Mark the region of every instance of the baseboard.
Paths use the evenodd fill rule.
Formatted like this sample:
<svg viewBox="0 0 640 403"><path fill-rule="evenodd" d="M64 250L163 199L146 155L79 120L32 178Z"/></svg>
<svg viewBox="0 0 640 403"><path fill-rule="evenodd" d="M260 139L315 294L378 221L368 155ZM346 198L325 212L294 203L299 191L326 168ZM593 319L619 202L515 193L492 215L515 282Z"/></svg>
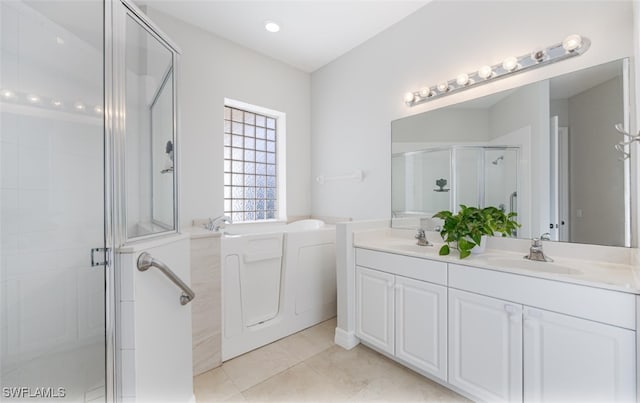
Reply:
<svg viewBox="0 0 640 403"><path fill-rule="evenodd" d="M335 330L335 335L334 342L338 345L345 349L349 350L353 348L359 344L360 340L356 337L354 332L348 332L338 327Z"/></svg>

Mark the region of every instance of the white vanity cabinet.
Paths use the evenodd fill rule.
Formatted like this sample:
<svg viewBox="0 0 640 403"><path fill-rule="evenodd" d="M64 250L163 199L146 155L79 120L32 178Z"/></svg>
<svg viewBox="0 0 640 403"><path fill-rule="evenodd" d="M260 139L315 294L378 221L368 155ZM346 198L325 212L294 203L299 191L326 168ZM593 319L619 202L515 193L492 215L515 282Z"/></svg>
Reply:
<svg viewBox="0 0 640 403"><path fill-rule="evenodd" d="M367 269L362 267L356 267L356 334L360 339L389 354L394 354L395 345L394 340L395 335L394 328L394 290L395 276L381 271Z"/></svg>
<svg viewBox="0 0 640 403"><path fill-rule="evenodd" d="M522 305L459 290L449 289L449 383L484 401L496 402L501 401L517 402L522 400Z"/></svg>
<svg viewBox="0 0 640 403"><path fill-rule="evenodd" d="M356 336L368 345L425 374L475 399L483 401L533 402L636 401L636 294L529 275L475 267L360 248L356 248L355 285Z"/></svg>
<svg viewBox="0 0 640 403"><path fill-rule="evenodd" d="M587 402L635 401L635 332L617 327L547 311L525 307L523 313L524 389L524 402L557 401Z"/></svg>
<svg viewBox="0 0 640 403"><path fill-rule="evenodd" d="M635 337L635 296L631 294L507 273L449 264L449 345L449 383L485 401L566 402L603 401L635 401Z"/></svg>
<svg viewBox="0 0 640 403"><path fill-rule="evenodd" d="M439 262L428 262L424 260L366 250L358 250L356 272L356 335L364 342L419 370L446 381L447 369L446 362L447 341L446 332L447 298L446 280L446 264Z"/></svg>

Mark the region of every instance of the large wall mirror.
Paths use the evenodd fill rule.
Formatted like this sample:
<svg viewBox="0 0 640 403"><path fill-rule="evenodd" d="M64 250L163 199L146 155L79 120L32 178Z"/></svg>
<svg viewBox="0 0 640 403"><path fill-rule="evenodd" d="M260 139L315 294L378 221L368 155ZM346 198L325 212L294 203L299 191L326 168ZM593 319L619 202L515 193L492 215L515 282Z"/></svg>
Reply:
<svg viewBox="0 0 640 403"><path fill-rule="evenodd" d="M176 146L175 64L178 53L133 15L128 13L125 26L125 101L126 105L125 126L125 146L126 222L126 239L131 240L176 231L177 227L176 154L174 150Z"/></svg>
<svg viewBox="0 0 640 403"><path fill-rule="evenodd" d="M419 218L429 217L441 210L457 211L459 204L479 207L494 206L517 213L521 227L516 235L521 238L532 238L548 232L552 240L615 246L631 246L631 236L629 160L613 147L624 138L613 126L620 123L628 130L628 82L629 60L623 59L458 104L392 121L392 221L394 227L406 228L421 225Z"/></svg>

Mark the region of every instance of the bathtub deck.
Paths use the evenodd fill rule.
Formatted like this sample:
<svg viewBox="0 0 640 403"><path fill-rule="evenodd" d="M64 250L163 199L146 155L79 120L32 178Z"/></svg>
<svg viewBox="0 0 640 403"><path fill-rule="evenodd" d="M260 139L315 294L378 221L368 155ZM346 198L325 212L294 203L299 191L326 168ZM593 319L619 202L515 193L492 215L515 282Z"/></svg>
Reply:
<svg viewBox="0 0 640 403"><path fill-rule="evenodd" d="M198 403L228 401L396 401L428 401L451 402L468 401L461 396L407 369L362 345L348 351L334 345L333 340L336 323L334 318L226 362L222 366L194 378L195 397Z"/></svg>

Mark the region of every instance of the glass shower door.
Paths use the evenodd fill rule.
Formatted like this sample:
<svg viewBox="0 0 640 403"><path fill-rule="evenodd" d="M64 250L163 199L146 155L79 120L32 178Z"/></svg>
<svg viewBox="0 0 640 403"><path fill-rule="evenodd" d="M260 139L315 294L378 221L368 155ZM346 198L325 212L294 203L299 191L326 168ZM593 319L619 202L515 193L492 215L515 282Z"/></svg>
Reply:
<svg viewBox="0 0 640 403"><path fill-rule="evenodd" d="M0 82L0 152L1 158L0 195L0 370L1 400L36 398L60 401L104 401L106 396L105 289L105 266L91 267L90 250L105 246L104 161L104 103L103 1L4 1L0 2L1 33Z"/></svg>

